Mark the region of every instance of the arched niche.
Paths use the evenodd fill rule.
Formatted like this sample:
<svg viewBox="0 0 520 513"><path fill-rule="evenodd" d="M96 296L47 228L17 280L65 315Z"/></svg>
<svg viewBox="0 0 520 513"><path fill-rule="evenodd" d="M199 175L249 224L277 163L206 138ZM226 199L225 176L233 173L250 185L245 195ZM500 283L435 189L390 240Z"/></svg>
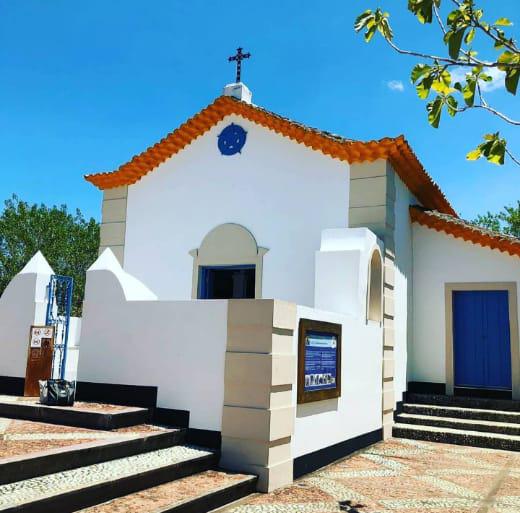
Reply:
<svg viewBox="0 0 520 513"><path fill-rule="evenodd" d="M232 223L227 223L218 226L213 229L204 237L199 248L189 251L193 258L193 273L192 298L197 299L199 295L200 268L226 266L236 267L243 266L255 266L255 277L254 294L255 298L262 298L263 256L267 253L268 249L259 246L251 232L241 225Z"/></svg>
<svg viewBox="0 0 520 513"><path fill-rule="evenodd" d="M374 249L369 260L367 298L367 321L382 322L383 306L383 267L381 254L379 249Z"/></svg>

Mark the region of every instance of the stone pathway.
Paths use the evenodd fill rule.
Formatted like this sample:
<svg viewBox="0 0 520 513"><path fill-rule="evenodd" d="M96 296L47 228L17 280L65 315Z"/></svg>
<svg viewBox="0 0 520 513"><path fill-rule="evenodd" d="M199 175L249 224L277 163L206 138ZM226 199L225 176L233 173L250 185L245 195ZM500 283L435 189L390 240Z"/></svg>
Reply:
<svg viewBox="0 0 520 513"><path fill-rule="evenodd" d="M211 452L188 446L175 446L168 448L146 453L101 463L17 482L0 486L0 511L32 501L115 480L132 475L168 466L212 454Z"/></svg>
<svg viewBox="0 0 520 513"><path fill-rule="evenodd" d="M137 437L145 435L163 432L161 427L149 425L140 425L108 431L104 431L27 421L13 420L0 417L0 465L3 459L32 454L56 449L69 447L94 441L112 441Z"/></svg>
<svg viewBox="0 0 520 513"><path fill-rule="evenodd" d="M520 513L520 453L400 439L392 439L373 446L349 458L307 476L291 485L264 495L258 495L237 506L228 508L225 513L324 513L346 511L359 513Z"/></svg>

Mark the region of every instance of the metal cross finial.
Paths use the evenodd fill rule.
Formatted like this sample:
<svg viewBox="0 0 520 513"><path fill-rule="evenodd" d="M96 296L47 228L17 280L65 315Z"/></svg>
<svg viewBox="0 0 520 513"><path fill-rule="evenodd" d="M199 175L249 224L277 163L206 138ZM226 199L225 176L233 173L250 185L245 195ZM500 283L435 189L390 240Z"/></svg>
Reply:
<svg viewBox="0 0 520 513"><path fill-rule="evenodd" d="M236 55L229 57L228 60L229 62L236 61L236 67L237 65L236 74L236 83L239 83L241 80L241 62L243 59L247 59L251 57L251 53L242 53L242 49L240 46L237 50L237 51Z"/></svg>

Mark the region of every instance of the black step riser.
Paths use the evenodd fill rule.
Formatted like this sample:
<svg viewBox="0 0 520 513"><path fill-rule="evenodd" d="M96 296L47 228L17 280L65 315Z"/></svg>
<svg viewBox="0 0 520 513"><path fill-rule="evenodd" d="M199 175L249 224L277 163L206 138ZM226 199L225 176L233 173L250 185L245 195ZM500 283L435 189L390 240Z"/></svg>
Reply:
<svg viewBox="0 0 520 513"><path fill-rule="evenodd" d="M490 433L496 433L516 436L520 436L520 424L518 427L500 426L489 426L469 423L451 422L447 420L442 420L433 416L427 419L419 419L406 417L398 415L395 421L402 424L417 425L430 426L442 428L448 428L469 431L476 431Z"/></svg>
<svg viewBox="0 0 520 513"><path fill-rule="evenodd" d="M477 447L493 449L497 449L513 451L520 451L520 441L515 441L493 438L489 438L483 439L479 437L463 434L441 433L428 431L403 429L398 427L393 427L393 436L397 438L401 438L442 443Z"/></svg>
<svg viewBox="0 0 520 513"><path fill-rule="evenodd" d="M520 412L520 401L515 400L497 399L492 399L472 397L425 394L411 393L407 391L405 403L426 404L440 406L446 406L466 408L486 409L507 411Z"/></svg>
<svg viewBox="0 0 520 513"><path fill-rule="evenodd" d="M141 410L108 414L99 412L92 412L80 411L72 409L58 409L36 405L26 405L14 403L0 403L0 417L22 420L34 421L92 429L106 430L110 430L128 427L149 422L150 416L150 410Z"/></svg>
<svg viewBox="0 0 520 513"><path fill-rule="evenodd" d="M51 454L33 457L29 454L27 458L0 464L0 485L73 469L98 463L113 460L169 447L183 443L185 438L186 430L179 430L111 443L109 441L103 444L86 447L81 447Z"/></svg>
<svg viewBox="0 0 520 513"><path fill-rule="evenodd" d="M255 492L256 488L257 479L252 479L247 481L239 483L233 486L218 490L185 503L174 506L163 510L157 511L154 513L206 513L226 505L243 498Z"/></svg>
<svg viewBox="0 0 520 513"><path fill-rule="evenodd" d="M181 478L214 468L217 464L219 457L216 453L169 466L133 475L113 481L102 483L63 494L2 510L2 513L47 513L51 512L62 513L71 513L80 509L89 507L125 495Z"/></svg>
<svg viewBox="0 0 520 513"><path fill-rule="evenodd" d="M459 410L445 409L441 407L439 408L430 408L426 405L420 406L405 404L403 406L403 412L418 415L428 415L434 417L448 417L472 420L513 423L520 425L520 419L518 415L512 415L505 413L499 413L491 411Z"/></svg>

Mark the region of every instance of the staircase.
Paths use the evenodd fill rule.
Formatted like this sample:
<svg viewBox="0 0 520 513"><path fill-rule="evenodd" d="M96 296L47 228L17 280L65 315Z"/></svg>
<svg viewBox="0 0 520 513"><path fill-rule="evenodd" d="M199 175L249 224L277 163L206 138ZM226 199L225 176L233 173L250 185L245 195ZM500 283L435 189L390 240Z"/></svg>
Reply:
<svg viewBox="0 0 520 513"><path fill-rule="evenodd" d="M206 512L233 502L254 492L256 488L256 476L226 472L217 468L219 457L218 451L185 444L186 429L158 429L157 432L129 436L124 432L102 442L84 443L38 453L29 453L22 456L6 458L0 454L0 513L70 513L74 512L91 513L112 513L116 511L124 511L129 513ZM99 412L95 423L106 430L112 419L100 419ZM78 418L83 425L90 412L76 418L70 413L67 419L69 425ZM57 410L55 422L63 416L63 412ZM28 408L22 415L26 419L30 412ZM45 416L53 416L54 412L46 410ZM93 417L86 421L92 425ZM9 411L13 418L15 412Z"/></svg>
<svg viewBox="0 0 520 513"><path fill-rule="evenodd" d="M516 401L496 399L485 399L470 397L460 397L411 393L406 393L406 400L400 413L396 414L393 429L393 437L497 449L520 451L520 401Z"/></svg>

